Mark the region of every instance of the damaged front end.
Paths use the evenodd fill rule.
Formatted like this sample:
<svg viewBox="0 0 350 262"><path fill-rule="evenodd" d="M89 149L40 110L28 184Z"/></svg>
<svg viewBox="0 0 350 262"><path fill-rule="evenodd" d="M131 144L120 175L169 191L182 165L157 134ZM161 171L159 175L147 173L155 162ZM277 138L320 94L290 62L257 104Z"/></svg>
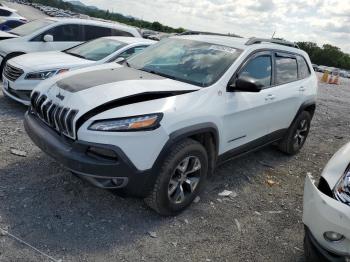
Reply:
<svg viewBox="0 0 350 262"><path fill-rule="evenodd" d="M306 230L305 241L309 241L320 257L327 261L350 261L350 184L349 160L350 152L350 144L347 144L336 153L328 163L323 172L320 180L317 184L309 174L306 178L304 192L303 220ZM310 250L305 250L306 255Z"/></svg>

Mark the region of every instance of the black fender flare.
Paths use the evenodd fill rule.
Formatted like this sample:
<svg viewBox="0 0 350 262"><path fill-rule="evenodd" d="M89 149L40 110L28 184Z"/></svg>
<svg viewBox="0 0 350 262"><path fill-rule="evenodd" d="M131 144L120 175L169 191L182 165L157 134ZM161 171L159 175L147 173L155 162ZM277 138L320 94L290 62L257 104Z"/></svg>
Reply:
<svg viewBox="0 0 350 262"><path fill-rule="evenodd" d="M290 125L291 126L294 122L295 120L301 112L306 111L307 111L311 114L311 118L313 118L314 113L316 109L316 100L314 99L311 99L304 101L299 108L293 120Z"/></svg>
<svg viewBox="0 0 350 262"><path fill-rule="evenodd" d="M215 161L218 155L219 141L219 134L217 126L213 123L209 122L197 124L182 128L173 132L169 135L169 139L163 147L154 164L152 168L154 172L158 173L165 158L169 153L172 146L183 139L196 135L205 133L209 133L213 136L215 145Z"/></svg>

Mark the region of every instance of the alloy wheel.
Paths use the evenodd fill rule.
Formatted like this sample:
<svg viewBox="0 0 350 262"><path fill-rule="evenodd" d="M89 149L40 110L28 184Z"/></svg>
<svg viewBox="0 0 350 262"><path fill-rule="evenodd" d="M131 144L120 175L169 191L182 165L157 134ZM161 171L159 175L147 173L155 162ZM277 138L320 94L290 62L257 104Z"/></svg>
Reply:
<svg viewBox="0 0 350 262"><path fill-rule="evenodd" d="M199 183L200 179L201 167L201 163L198 157L194 156L188 156L179 163L175 169L173 174L169 182L168 189L168 196L171 202L178 204L185 202L188 198L192 196Z"/></svg>
<svg viewBox="0 0 350 262"><path fill-rule="evenodd" d="M302 147L306 139L308 131L309 126L308 125L308 121L304 119L300 121L295 133L294 137L294 141L293 145L295 149L298 149Z"/></svg>

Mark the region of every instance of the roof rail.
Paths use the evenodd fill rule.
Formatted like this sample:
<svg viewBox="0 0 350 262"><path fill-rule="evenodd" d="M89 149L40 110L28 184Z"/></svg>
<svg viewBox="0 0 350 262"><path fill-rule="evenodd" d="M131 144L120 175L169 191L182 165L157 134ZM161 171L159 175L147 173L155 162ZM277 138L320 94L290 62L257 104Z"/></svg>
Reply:
<svg viewBox="0 0 350 262"><path fill-rule="evenodd" d="M298 45L295 43L284 40L278 39L273 39L275 38L270 39L258 38L252 37L254 38L250 38L245 44L245 45L249 45L258 44L265 42L277 44L287 46L296 48L300 49Z"/></svg>

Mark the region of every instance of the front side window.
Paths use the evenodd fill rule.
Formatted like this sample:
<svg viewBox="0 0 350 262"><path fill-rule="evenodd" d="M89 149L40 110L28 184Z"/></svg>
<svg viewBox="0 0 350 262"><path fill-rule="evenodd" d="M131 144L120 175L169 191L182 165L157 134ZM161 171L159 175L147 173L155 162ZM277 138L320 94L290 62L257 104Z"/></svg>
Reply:
<svg viewBox="0 0 350 262"><path fill-rule="evenodd" d="M250 77L254 79L260 83L265 87L271 86L272 72L272 64L271 57L270 55L266 55L264 56L259 56L255 58L254 58L247 63L241 72L240 72L238 77L243 77L245 76Z"/></svg>
<svg viewBox="0 0 350 262"><path fill-rule="evenodd" d="M231 47L210 43L180 38L169 38L161 41L156 44L151 46L135 56L131 57L128 61L130 66L134 68L180 81L204 87L211 85L217 81L227 70L239 56L242 53L238 49Z"/></svg>
<svg viewBox="0 0 350 262"><path fill-rule="evenodd" d="M126 44L118 41L105 38L102 38L94 40L91 41L70 49L69 49L64 52L72 55L75 56L94 61L97 61L103 59L108 56L115 52L126 45Z"/></svg>
<svg viewBox="0 0 350 262"><path fill-rule="evenodd" d="M80 25L72 24L66 24L64 25L59 25L48 30L34 38L32 41L43 41L44 36L47 35L52 35L53 37L53 41L56 42L78 42L82 41L82 38Z"/></svg>
<svg viewBox="0 0 350 262"><path fill-rule="evenodd" d="M296 58L292 57L290 57L276 56L276 84L279 85L287 83L298 80L298 71L297 62Z"/></svg>
<svg viewBox="0 0 350 262"><path fill-rule="evenodd" d="M303 79L308 77L311 73L309 68L304 58L300 56L298 56L299 75L300 79Z"/></svg>
<svg viewBox="0 0 350 262"><path fill-rule="evenodd" d="M82 40L81 38L80 29L80 25L70 24L66 24L68 25L61 25L54 28L53 27L52 34L55 42L77 42Z"/></svg>
<svg viewBox="0 0 350 262"><path fill-rule="evenodd" d="M35 20L31 22L29 22L9 31L10 33L21 36L29 35L35 32L40 29L56 22L48 19L44 19L42 20Z"/></svg>

